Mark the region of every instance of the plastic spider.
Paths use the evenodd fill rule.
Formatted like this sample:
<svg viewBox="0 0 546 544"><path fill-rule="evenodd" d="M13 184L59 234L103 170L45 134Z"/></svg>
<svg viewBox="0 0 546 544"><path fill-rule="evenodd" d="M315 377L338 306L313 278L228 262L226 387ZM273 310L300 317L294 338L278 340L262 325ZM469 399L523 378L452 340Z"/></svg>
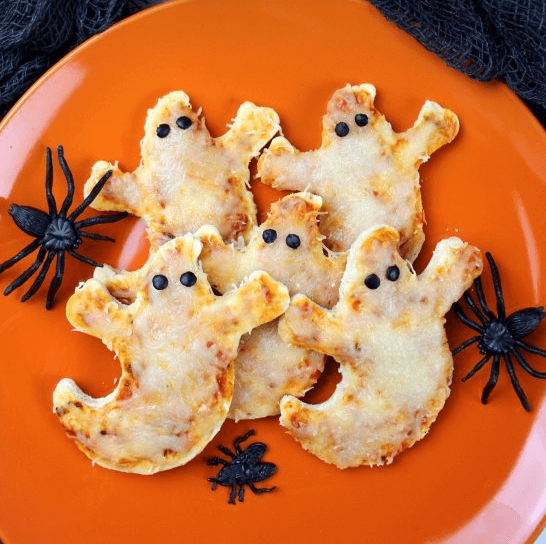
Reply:
<svg viewBox="0 0 546 544"><path fill-rule="evenodd" d="M516 375L513 359L531 376L542 379L546 378L546 373L540 372L532 368L522 355L522 351L539 355L546 357L546 352L521 340L535 330L546 315L543 307L533 307L520 310L506 316L505 306L500 277L496 264L490 253L486 254L489 265L495 293L497 309L497 316L492 312L488 306L485 298L480 276L475 281L475 285L479 306L474 301L468 292L464 295L467 304L479 321L475 321L466 315L457 303L453 307L456 316L466 325L479 334L467 340L451 352L455 355L474 343L478 343L479 350L484 356L461 381L465 381L471 377L493 358L489 380L483 390L481 400L483 404L487 403L489 396L496 384L499 374L501 358L504 362L514 389L517 394L524 409L530 412L530 406Z"/></svg>
<svg viewBox="0 0 546 544"><path fill-rule="evenodd" d="M93 201L111 175L111 170L102 177L82 203L68 215L68 211L72 203L75 188L73 178L65 159L63 147L59 145L57 150L59 161L67 182L67 194L59 211L52 193L53 173L51 150L46 148L46 171L45 184L48 213L32 207L11 204L9 211L16 225L23 231L36 239L10 259L0 264L0 274L34 251L39 248L37 257L33 264L12 282L4 291L4 295L8 295L28 280L41 267L40 272L31 286L21 299L23 303L36 293L42 284L53 260L56 256L56 270L47 294L46 308L51 309L56 294L61 284L64 272L65 252L77 259L93 266L103 266L91 259L75 252L82 242L82 237L114 242L113 238L94 233L84 232L82 228L101 223L108 223L120 220L128 215L124 213L97 216L75 221Z"/></svg>

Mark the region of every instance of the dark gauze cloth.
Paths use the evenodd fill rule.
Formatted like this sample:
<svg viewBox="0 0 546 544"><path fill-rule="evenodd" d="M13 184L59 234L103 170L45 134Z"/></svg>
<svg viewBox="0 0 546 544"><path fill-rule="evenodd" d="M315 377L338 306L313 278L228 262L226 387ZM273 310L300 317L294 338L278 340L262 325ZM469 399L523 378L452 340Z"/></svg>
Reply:
<svg viewBox="0 0 546 544"><path fill-rule="evenodd" d="M445 60L447 64L475 79L482 81L497 79L503 80L524 100L546 128L546 0L370 0L385 17L416 38L419 42Z"/></svg>
<svg viewBox="0 0 546 544"><path fill-rule="evenodd" d="M483 81L498 79L505 81L529 106L542 123L546 127L546 0L370 0L387 18L412 35L426 47L444 59L446 63L473 78ZM149 0L0 0L0 119L29 86L53 64L82 41L107 28L118 20L158 1Z"/></svg>
<svg viewBox="0 0 546 544"><path fill-rule="evenodd" d="M93 35L104 30L120 19L142 9L152 3L145 0L0 0L0 117L1 119L17 99L51 66L76 46Z"/></svg>

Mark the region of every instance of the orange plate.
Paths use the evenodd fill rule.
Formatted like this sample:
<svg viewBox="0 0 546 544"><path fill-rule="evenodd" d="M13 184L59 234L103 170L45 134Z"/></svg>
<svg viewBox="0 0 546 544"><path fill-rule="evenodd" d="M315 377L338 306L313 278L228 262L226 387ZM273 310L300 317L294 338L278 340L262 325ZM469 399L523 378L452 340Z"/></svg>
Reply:
<svg viewBox="0 0 546 544"><path fill-rule="evenodd" d="M64 315L64 304L78 282L92 275L89 266L71 259L53 312L44 310L45 287L26 304L18 302L23 290L0 300L2 356L0 390L0 537L5 544L194 543L319 543L530 542L544 523L546 496L544 383L519 370L519 376L534 410L527 414L520 406L504 368L487 407L480 403L480 393L489 376L489 366L465 384L460 379L480 357L475 346L456 357L453 393L427 437L386 467L339 470L308 454L278 425L277 418L226 425L204 452L186 466L150 477L114 472L92 465L67 437L52 411L51 394L61 377L71 377L95 397L112 391L120 366L99 340L73 332ZM244 99L277 109L285 134L299 149L310 149L320 144L321 120L330 93L346 84L372 82L378 89L377 106L400 132L412 124L425 98L434 100L458 113L462 129L455 142L437 152L421 169L427 241L417 267L427 261L437 240L454 234L494 254L500 267L509 311L546 302L546 247L540 238L546 230L546 133L516 97L502 84L480 84L450 69L364 2L348 0L282 0L242 1L200 0L165 4L135 16L83 45L47 73L23 98L0 126L1 261L7 259L30 241L5 214L11 201L44 209L44 150L62 143L77 183L77 198L95 160L119 160L125 170L136 168L146 112L160 96L174 89L185 89L195 106L202 106L212 133L220 135ZM252 427L269 448L263 460L274 461L280 469L270 481L278 490L258 497L248 492L244 504L227 505L228 489L220 487L213 493L206 479L217 472L204 461ZM81 253L119 267L135 267L145 259L147 245L138 222L132 219L97 230L117 237L116 245L86 241ZM473 333L448 316L448 336L453 347ZM262 216L277 193L255 185ZM2 289L31 263L31 259L0 275ZM535 345L546 347L546 322L528 340ZM61 200L65 189L61 171L55 164L56 196ZM530 364L545 370L545 360L532 355ZM487 271L483 278L491 299L490 278Z"/></svg>

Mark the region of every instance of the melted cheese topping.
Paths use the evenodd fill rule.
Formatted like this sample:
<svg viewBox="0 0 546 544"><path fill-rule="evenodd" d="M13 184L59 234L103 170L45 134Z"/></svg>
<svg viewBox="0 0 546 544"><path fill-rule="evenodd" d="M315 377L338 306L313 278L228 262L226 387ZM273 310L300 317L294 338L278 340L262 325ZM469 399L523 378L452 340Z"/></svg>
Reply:
<svg viewBox="0 0 546 544"><path fill-rule="evenodd" d="M217 138L211 137L202 118L192 110L187 95L180 91L168 94L149 112L146 120L145 135L141 145L142 163L133 173L123 173L116 164L100 161L95 164L84 191L86 196L104 173L110 169L114 173L92 205L99 210L124 210L140 217L147 223L149 239L155 247L172 237L194 231L204 224L211 224L217 227L226 240L235 240L240 236L246 238L250 230L256 223L256 208L249 188L249 162L279 129L278 116L273 110L256 106L248 101L242 104L228 132ZM191 120L191 126L182 130L176 122L183 116ZM169 127L167 135L159 138L156 130L162 125Z"/></svg>
<svg viewBox="0 0 546 544"><path fill-rule="evenodd" d="M204 246L201 256L201 261L212 285L221 292L227 291L256 269L266 271L286 286L291 294L304 293L319 304L330 307L337 302L341 277L346 263L347 253L336 254L325 250L318 223L322 202L321 198L308 193L298 193L285 197L273 204L266 220L258 227L254 228L246 245L224 243L219 233L214 229L206 226L195 233L203 242ZM295 234L299 240L299 246L295 248L289 247L286 241L289 234ZM263 235L266 230L273 230L277 236L273 243L265 242Z"/></svg>
<svg viewBox="0 0 546 544"><path fill-rule="evenodd" d="M288 294L285 288L262 272L255 273L239 288L221 297L215 296L197 261L202 244L189 235L167 243L154 253L143 268L135 272L98 272L96 277L83 284L70 299L67 306L67 317L76 329L98 337L119 357L123 373L116 389L103 399L94 399L82 392L71 379L60 380L53 396L54 408L62 423L81 449L98 464L111 469L148 474L184 464L201 451L217 432L225 419L232 399L234 379L233 363L236 356L240 337L255 327L274 319L288 306ZM153 287L153 278L159 274L168 279L167 288L159 290ZM195 275L196 283L188 287L180 283L180 276L189 271ZM114 295L125 297L132 289L134 301L129 306L119 302Z"/></svg>
<svg viewBox="0 0 546 544"><path fill-rule="evenodd" d="M337 251L347 250L361 232L379 224L390 224L401 233L400 245L403 256L412 262L416 258L424 240L423 230L424 216L421 199L418 168L436 149L452 140L458 132L458 121L456 115L429 100L425 103L414 126L404 133L397 134L374 106L375 88L370 85L348 86L336 92L330 101L323 122L322 147L316 150L300 153L283 137L276 137L258 161L258 174L263 182L279 189L307 190L322 196L326 213L321 219L321 228L327 237L327 245ZM336 136L335 127L340 122L346 123L350 130L346 136ZM356 114L366 114L368 123L360 128L355 122Z"/></svg>
<svg viewBox="0 0 546 544"><path fill-rule="evenodd" d="M321 206L321 199L311 194L301 193L288 196L273 204L267 219L260 227L255 227L247 245L225 244L216 228L204 227L195 234L203 240L202 264L212 285L221 292L230 289L255 270L263 270L285 285L291 294L304 293L324 305L331 307L337 301L339 285L347 254L331 255L325 254L317 221ZM318 353L286 345L278 335L275 325L269 324L256 329L243 339L235 370L235 392L229 416L236 420L263 417L279 413L279 402L283 395L303 396L317 380L323 370L325 357ZM291 234L297 234L300 246L294 249L288 246L285 239ZM277 236L273 243L264 242L263 233L267 230L273 230Z"/></svg>
<svg viewBox="0 0 546 544"><path fill-rule="evenodd" d="M278 336L278 321L276 320L256 329L241 338L238 354L235 365L235 380L234 395L228 416L236 421L272 416L279 413L279 401L284 395L303 396L315 383L324 368L325 356L317 352L288 345Z"/></svg>
<svg viewBox="0 0 546 544"><path fill-rule="evenodd" d="M332 356L339 362L342 378L331 398L319 405L308 405L289 396L281 400L281 423L307 449L322 459L341 468L362 465L379 465L391 462L394 456L424 436L448 397L452 373L452 359L444 331L444 315L481 272L482 264L478 250L453 237L438 245L426 270L419 277L409 269L397 250L399 236L390 226L363 233L353 247L340 290L340 301L331 311L325 310L301 295L294 297L290 308L281 319L279 330L285 340L301 347L312 348ZM371 274L377 274L381 284L375 289L366 288L364 281ZM394 282L386 279L386 269L396 265L401 273Z"/></svg>

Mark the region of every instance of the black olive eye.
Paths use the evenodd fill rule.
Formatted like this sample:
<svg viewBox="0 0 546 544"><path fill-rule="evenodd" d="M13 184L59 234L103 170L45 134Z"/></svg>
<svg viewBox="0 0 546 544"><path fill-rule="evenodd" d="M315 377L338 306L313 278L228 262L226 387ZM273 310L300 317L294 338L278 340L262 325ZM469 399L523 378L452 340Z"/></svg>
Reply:
<svg viewBox="0 0 546 544"><path fill-rule="evenodd" d="M180 280L180 281L184 286L189 287L193 286L197 281L197 277L196 276L193 272L189 271L181 275Z"/></svg>
<svg viewBox="0 0 546 544"><path fill-rule="evenodd" d="M157 128L156 133L159 138L165 138L170 132L170 128L168 124L160 124Z"/></svg>
<svg viewBox="0 0 546 544"><path fill-rule="evenodd" d="M386 278L390 281L395 281L399 278L400 274L400 270L397 265L393 265L388 268L386 272Z"/></svg>
<svg viewBox="0 0 546 544"><path fill-rule="evenodd" d="M335 132L339 137L343 137L347 135L349 132L349 126L344 122L340 122L336 124L335 128Z"/></svg>
<svg viewBox="0 0 546 544"><path fill-rule="evenodd" d="M380 281L379 277L375 274L371 274L366 277L364 282L366 286L370 289L377 289L380 285Z"/></svg>
<svg viewBox="0 0 546 544"><path fill-rule="evenodd" d="M355 124L356 122L357 126L362 127L366 126L368 123L368 116L364 114L357 114L355 117Z"/></svg>
<svg viewBox="0 0 546 544"><path fill-rule="evenodd" d="M293 249L297 249L300 245L300 239L298 235L294 234L289 234L286 238L286 242L287 246Z"/></svg>
<svg viewBox="0 0 546 544"><path fill-rule="evenodd" d="M263 231L262 237L265 243L270 244L274 242L277 238L277 233L275 230L271 229L267 229Z"/></svg>
<svg viewBox="0 0 546 544"><path fill-rule="evenodd" d="M182 129L187 129L192 125L192 121L189 117L185 116L180 116L176 121L177 126Z"/></svg>
<svg viewBox="0 0 546 544"><path fill-rule="evenodd" d="M152 283L153 287L157 290L164 290L168 285L168 279L163 275L155 275L152 280Z"/></svg>

